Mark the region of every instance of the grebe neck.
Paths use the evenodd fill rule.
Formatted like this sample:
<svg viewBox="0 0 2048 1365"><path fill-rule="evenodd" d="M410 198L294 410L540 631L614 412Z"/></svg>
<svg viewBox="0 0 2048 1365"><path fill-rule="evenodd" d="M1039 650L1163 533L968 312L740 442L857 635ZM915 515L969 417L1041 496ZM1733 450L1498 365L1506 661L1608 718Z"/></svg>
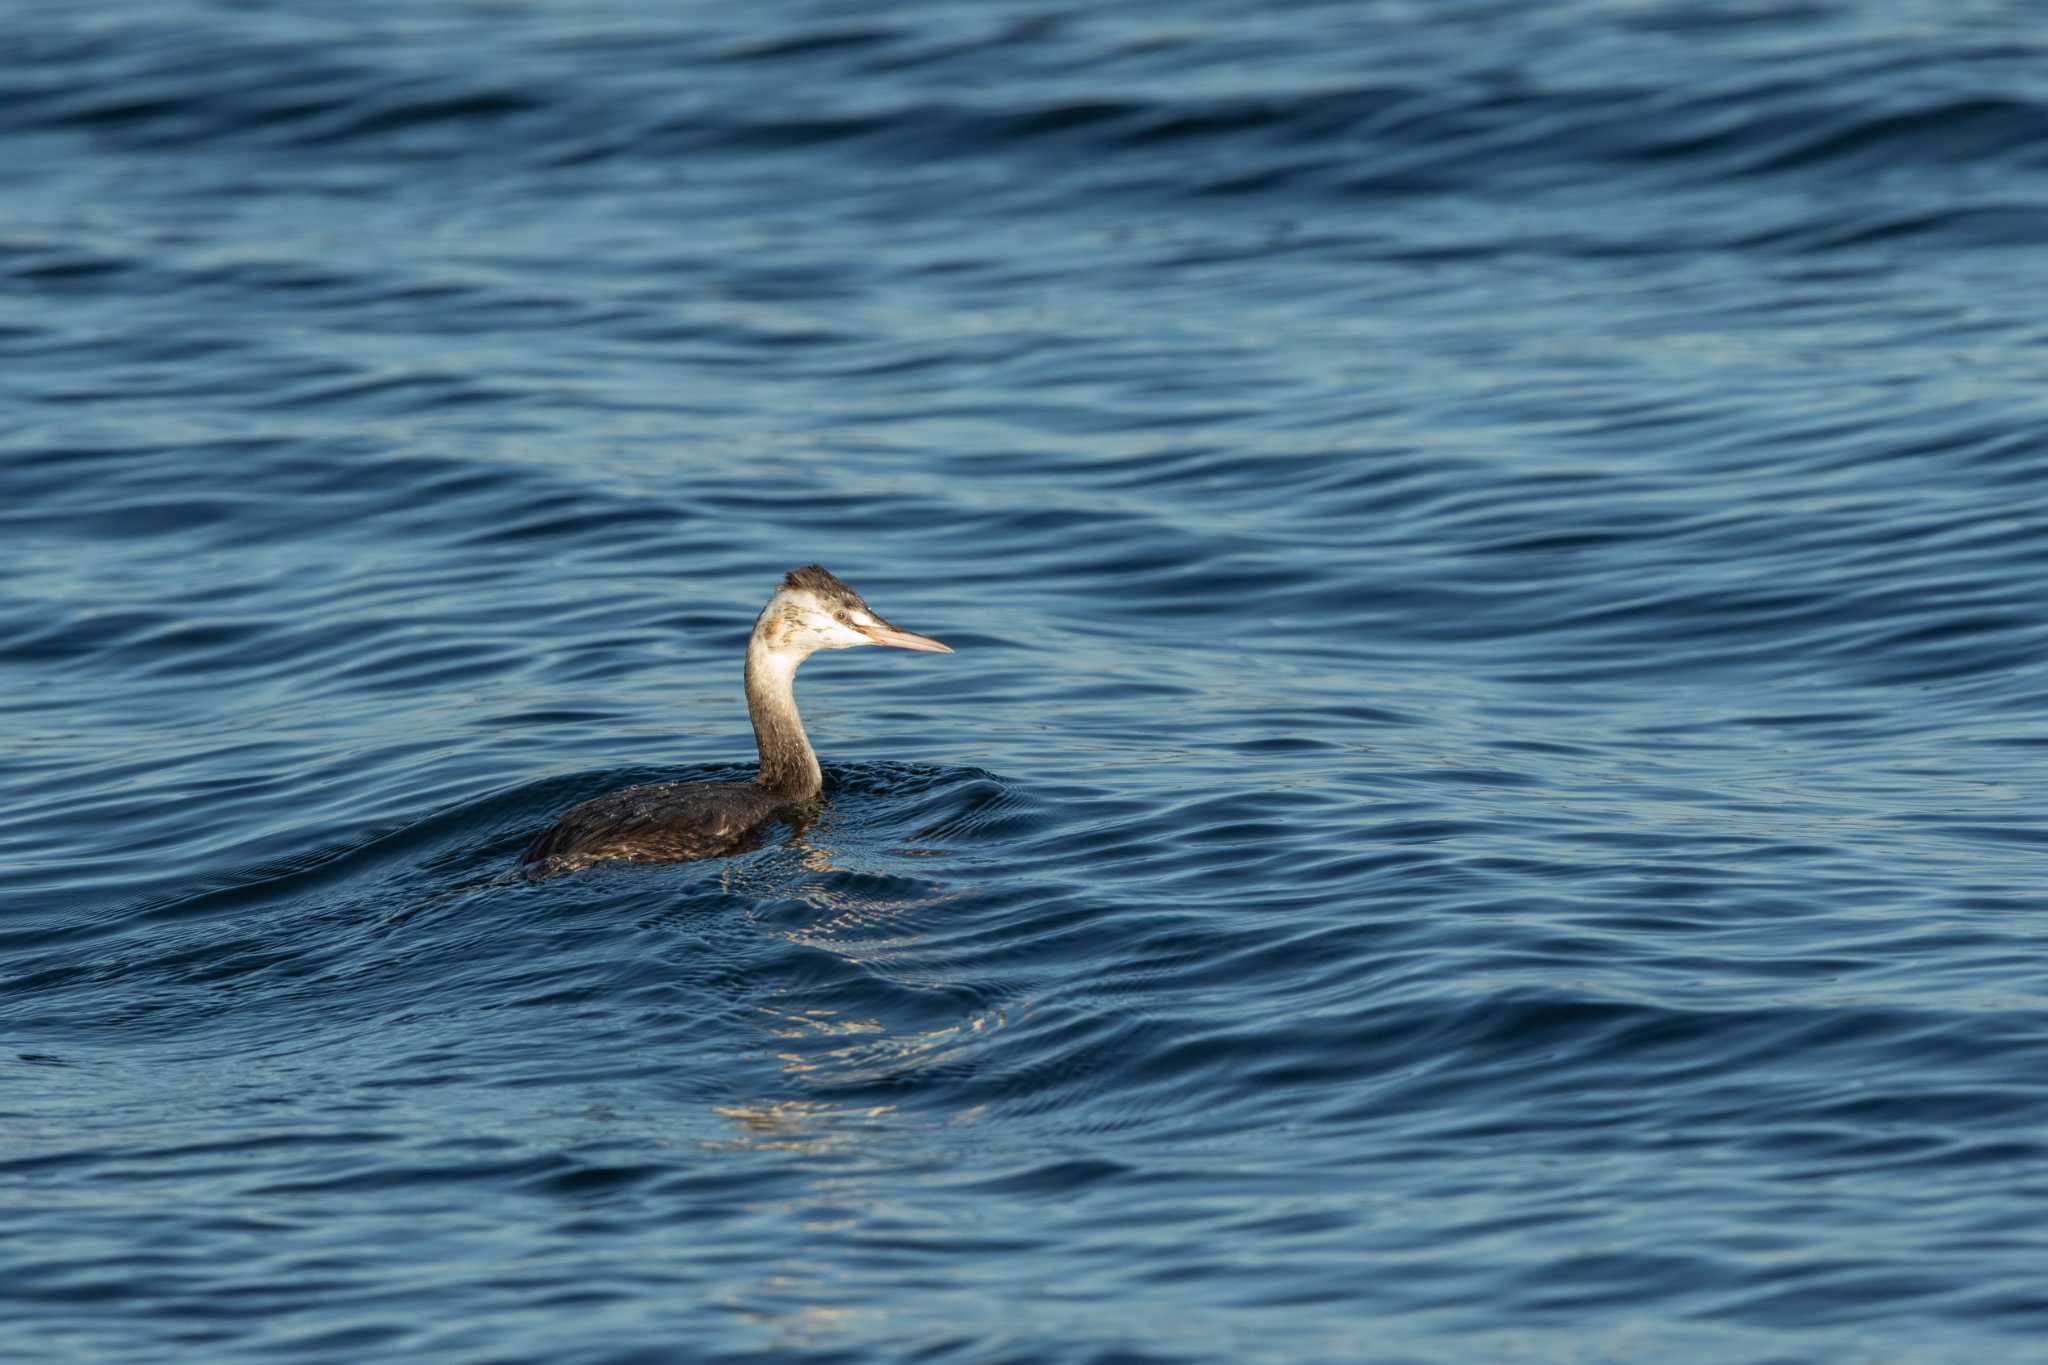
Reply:
<svg viewBox="0 0 2048 1365"><path fill-rule="evenodd" d="M794 699L793 676L803 656L769 647L758 632L749 644L744 674L747 702L760 756L757 784L792 802L810 801L822 791L822 772L804 730Z"/></svg>

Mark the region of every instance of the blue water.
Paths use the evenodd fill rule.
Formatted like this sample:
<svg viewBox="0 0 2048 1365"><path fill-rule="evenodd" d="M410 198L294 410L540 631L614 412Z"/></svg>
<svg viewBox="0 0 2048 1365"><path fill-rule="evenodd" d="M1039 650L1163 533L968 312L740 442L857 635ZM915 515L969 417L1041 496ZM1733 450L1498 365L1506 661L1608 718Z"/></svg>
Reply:
<svg viewBox="0 0 2048 1365"><path fill-rule="evenodd" d="M229 4L16 5L0 41L0 1310L12 1351L43 1360L884 1361L2005 1360L2044 1355L2048 1223L2048 36L2034 7L1991 3L1050 5ZM734 774L752 757L738 674L750 621L784 569L819 560L953 657L856 650L809 663L799 693L833 787L823 817L734 860L516 881L516 851L570 803L636 781Z"/></svg>

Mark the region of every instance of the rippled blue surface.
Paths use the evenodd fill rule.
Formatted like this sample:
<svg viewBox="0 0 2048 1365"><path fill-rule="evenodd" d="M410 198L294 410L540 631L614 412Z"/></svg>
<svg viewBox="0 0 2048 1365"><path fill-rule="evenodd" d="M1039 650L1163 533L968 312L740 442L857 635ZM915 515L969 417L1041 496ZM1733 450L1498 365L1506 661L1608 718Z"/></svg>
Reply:
<svg viewBox="0 0 2048 1365"><path fill-rule="evenodd" d="M2048 39L2031 7L1991 4L916 5L228 5L18 6L0 52L0 1306L16 1348L52 1359L633 1361L2000 1360L2036 1353L2048 1327L2048 897L2048 616ZM733 861L508 883L514 853L563 806L627 782L728 772L751 755L737 672L750 619L783 569L817 559L957 656L829 655L803 673L805 711L835 787L825 819Z"/></svg>

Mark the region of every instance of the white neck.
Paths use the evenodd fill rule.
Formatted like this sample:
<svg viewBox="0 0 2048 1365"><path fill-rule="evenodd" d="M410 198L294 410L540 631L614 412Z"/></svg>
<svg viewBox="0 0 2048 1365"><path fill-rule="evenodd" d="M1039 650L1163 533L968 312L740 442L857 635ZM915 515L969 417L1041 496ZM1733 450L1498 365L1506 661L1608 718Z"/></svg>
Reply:
<svg viewBox="0 0 2048 1365"><path fill-rule="evenodd" d="M809 801L822 790L822 773L798 715L793 688L794 674L805 655L770 647L758 628L748 646L744 677L748 707L760 755L757 783L792 801Z"/></svg>

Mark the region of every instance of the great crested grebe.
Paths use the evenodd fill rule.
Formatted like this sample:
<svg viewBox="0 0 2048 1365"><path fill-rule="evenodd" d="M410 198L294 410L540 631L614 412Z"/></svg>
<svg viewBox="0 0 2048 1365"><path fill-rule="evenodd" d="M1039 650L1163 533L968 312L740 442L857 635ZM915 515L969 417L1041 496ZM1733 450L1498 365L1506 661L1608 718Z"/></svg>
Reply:
<svg viewBox="0 0 2048 1365"><path fill-rule="evenodd" d="M880 618L853 589L819 565L791 570L757 619L747 650L744 675L747 701L760 756L759 773L752 782L675 782L636 787L609 793L573 807L523 851L520 862L534 879L606 861L691 861L741 850L750 834L777 814L791 812L814 802L822 788L822 773L799 717L793 693L794 671L812 652L873 644L940 653L953 652L939 641L898 629Z"/></svg>

